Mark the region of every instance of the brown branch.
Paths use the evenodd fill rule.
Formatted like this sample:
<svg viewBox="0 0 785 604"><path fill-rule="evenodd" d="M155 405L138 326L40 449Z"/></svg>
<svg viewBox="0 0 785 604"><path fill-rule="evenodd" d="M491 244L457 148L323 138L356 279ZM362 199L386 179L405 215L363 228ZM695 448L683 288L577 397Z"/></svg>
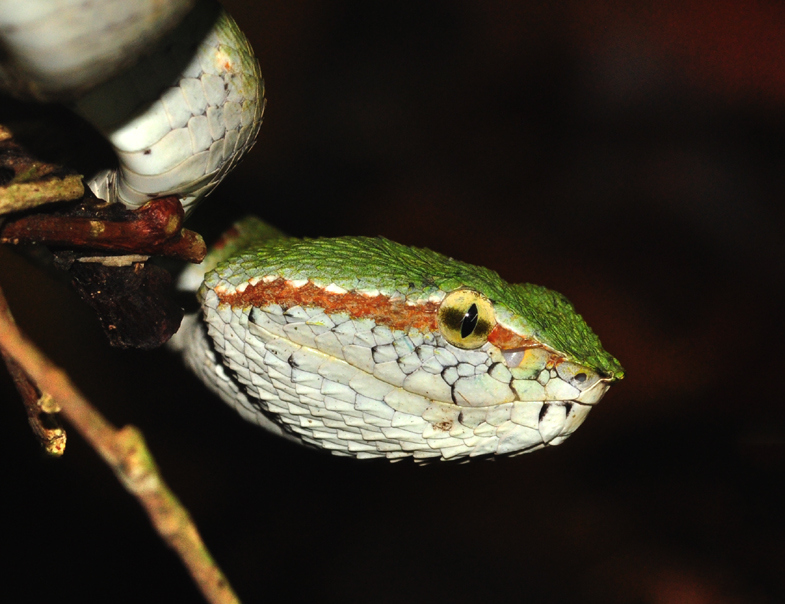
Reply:
<svg viewBox="0 0 785 604"><path fill-rule="evenodd" d="M0 243L30 243L71 248L82 248L153 255L164 255L195 263L201 262L206 253L206 247L200 235L182 228L184 213L180 201L174 196L151 201L135 211L114 211L120 218L102 218L98 215L89 217L52 214L36 214L18 217L10 220L0 228Z"/></svg>
<svg viewBox="0 0 785 604"><path fill-rule="evenodd" d="M11 318L3 293L0 288L0 348L17 362L38 388L48 393L61 408L64 416L110 466L126 489L135 496L146 510L153 524L166 543L177 552L207 600L215 604L240 604L227 580L212 558L187 511L165 484L139 430L130 425L118 430L97 411L72 384L66 373L49 361L20 331Z"/></svg>

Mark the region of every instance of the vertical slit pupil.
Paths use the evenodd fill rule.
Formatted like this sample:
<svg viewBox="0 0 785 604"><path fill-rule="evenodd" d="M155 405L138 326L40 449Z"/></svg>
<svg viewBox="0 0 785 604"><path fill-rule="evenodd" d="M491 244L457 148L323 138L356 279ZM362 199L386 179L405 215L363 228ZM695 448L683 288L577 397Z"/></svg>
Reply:
<svg viewBox="0 0 785 604"><path fill-rule="evenodd" d="M462 318L460 336L465 339L473 333L477 325L478 319L478 310L476 304L473 303Z"/></svg>

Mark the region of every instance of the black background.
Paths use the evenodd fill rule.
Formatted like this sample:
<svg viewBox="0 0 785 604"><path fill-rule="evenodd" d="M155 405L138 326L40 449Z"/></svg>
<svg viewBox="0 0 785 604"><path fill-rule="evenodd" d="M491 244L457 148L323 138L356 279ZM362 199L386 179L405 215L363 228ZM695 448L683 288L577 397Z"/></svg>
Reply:
<svg viewBox="0 0 785 604"><path fill-rule="evenodd" d="M113 423L140 426L169 483L192 513L216 558L245 602L639 602L643 603L778 602L785 600L782 490L785 449L783 366L783 192L784 13L779 5L695 2L664 4L461 2L235 2L226 3L252 41L266 78L268 105L257 148L194 215L190 226L212 237L233 219L252 211L294 235L378 234L494 268L509 280L542 283L567 295L628 372L566 445L520 457L462 465L359 462L321 455L274 439L242 421L197 383L168 352L111 351L89 312L65 286L4 250L0 277L18 320ZM139 507L73 430L63 460L44 459L34 440L7 376L1 376L2 598L4 602L43 602L62 597L81 602L201 602L178 560L157 538Z"/></svg>

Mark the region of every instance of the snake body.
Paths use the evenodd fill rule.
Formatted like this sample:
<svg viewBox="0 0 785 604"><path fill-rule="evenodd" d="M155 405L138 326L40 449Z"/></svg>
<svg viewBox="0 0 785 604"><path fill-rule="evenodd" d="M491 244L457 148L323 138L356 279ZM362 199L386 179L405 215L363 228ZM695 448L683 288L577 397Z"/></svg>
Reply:
<svg viewBox="0 0 785 604"><path fill-rule="evenodd" d="M505 283L495 272L448 258L429 250L406 247L381 238L289 239L254 218L236 224L201 266L186 270L181 281L186 289L199 290L202 312L187 318L173 342L195 373L245 418L279 435L342 455L366 458L458 459L499 454L517 454L560 443L577 428L623 370L564 297L540 286ZM68 101L114 145L120 167L94 175L89 184L100 198L136 207L159 195L178 194L187 210L209 193L255 141L264 105L262 76L247 41L229 16L210 0L174 2L162 14L155 0L143 0L129 8L110 0L119 12L100 14L117 32L117 46L112 48L109 35L95 35L106 48L89 50L90 61L82 61L78 44L64 44L88 36L75 23L98 25L99 17L85 18L83 12L102 4L88 1L0 0L0 33L5 47L0 81L19 95ZM40 36L40 30L59 31L60 66L51 64L44 51L53 45ZM149 24L134 35L133 22ZM62 16L76 6L71 22Z"/></svg>
<svg viewBox="0 0 785 604"><path fill-rule="evenodd" d="M105 136L114 149L119 166L99 172L87 182L98 198L135 208L158 196L178 195L187 213L212 190L254 144L260 127L264 105L264 87L259 65L247 40L232 18L213 0L165 2L112 0L97 2L88 0L0 0L0 36L3 42L4 59L0 65L0 81L19 97L66 101Z"/></svg>

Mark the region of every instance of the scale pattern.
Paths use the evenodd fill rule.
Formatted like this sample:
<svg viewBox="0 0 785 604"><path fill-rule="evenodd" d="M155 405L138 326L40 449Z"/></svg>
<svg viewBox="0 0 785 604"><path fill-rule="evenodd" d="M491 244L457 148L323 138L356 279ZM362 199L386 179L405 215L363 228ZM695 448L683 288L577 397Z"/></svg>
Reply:
<svg viewBox="0 0 785 604"><path fill-rule="evenodd" d="M264 106L264 86L259 66L245 37L228 14L221 11L217 21L203 38L194 43L190 27L182 36L179 29L167 39L168 44L155 54L142 60L127 74L96 89L76 104L77 110L102 131L112 144L119 161L119 169L99 172L88 183L98 197L111 201L119 201L130 207L138 207L155 197L178 194L187 213L224 178L254 144L261 125ZM179 74L168 73L172 65L186 65ZM207 17L192 13L188 19L196 20Z"/></svg>
<svg viewBox="0 0 785 604"><path fill-rule="evenodd" d="M623 373L615 360L600 349L591 356L606 356L619 373L607 374L573 360L545 341L520 350L503 350L489 341L475 349L464 349L449 343L436 325L422 327L416 317L443 300L452 289L470 284L483 292L483 278L504 283L495 273L433 253L379 240L388 260L382 266L373 251L340 263L343 252L360 242L359 238L296 240L282 238L252 246L252 250L213 265L200 292L203 316L190 318L184 332L192 331L188 343L178 334L188 364L207 384L244 417L284 436L340 454L363 458L466 459L480 456L522 453L561 443L582 424L591 408ZM358 293L370 301L399 299L412 315L410 327L391 326L385 316L363 313L356 303ZM305 293L300 304L291 301L300 292L312 292L316 288L330 293L332 308L309 302ZM277 302L256 294L283 288L289 292ZM424 256L428 270L412 267L412 258ZM397 266L414 268L404 280L397 279ZM253 239L242 225L232 231L238 238ZM307 250L298 265L291 258ZM562 309L560 296L550 312ZM354 300L340 309L341 299ZM576 314L568 322L581 321ZM522 332L530 342L532 333Z"/></svg>

